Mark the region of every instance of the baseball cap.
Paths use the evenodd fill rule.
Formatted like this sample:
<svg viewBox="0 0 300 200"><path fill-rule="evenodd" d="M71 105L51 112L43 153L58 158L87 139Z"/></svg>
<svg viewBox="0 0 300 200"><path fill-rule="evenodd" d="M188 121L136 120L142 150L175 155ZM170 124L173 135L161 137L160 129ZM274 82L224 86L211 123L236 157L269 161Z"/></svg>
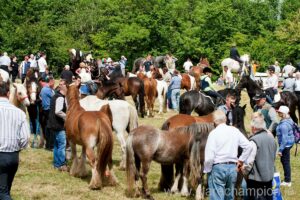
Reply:
<svg viewBox="0 0 300 200"><path fill-rule="evenodd" d="M278 110L276 111L284 114L288 114L289 112L289 108L286 106L280 106Z"/></svg>
<svg viewBox="0 0 300 200"><path fill-rule="evenodd" d="M253 100L259 100L263 98L266 98L266 94L264 93L257 93L253 98Z"/></svg>

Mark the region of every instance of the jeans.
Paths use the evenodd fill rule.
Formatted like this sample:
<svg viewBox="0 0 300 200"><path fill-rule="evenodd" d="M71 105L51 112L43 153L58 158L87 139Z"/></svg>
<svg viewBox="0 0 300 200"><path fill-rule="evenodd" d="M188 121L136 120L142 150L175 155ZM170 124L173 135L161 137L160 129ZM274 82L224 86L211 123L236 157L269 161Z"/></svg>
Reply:
<svg viewBox="0 0 300 200"><path fill-rule="evenodd" d="M247 182L247 200L271 200L273 199L272 192L272 180L267 182L259 182L254 180L248 179Z"/></svg>
<svg viewBox="0 0 300 200"><path fill-rule="evenodd" d="M63 131L57 131L53 132L55 133L54 147L53 152L54 159L53 157L53 163L54 167L58 168L66 164L66 157L65 153L66 149L66 135L65 130L61 130Z"/></svg>
<svg viewBox="0 0 300 200"><path fill-rule="evenodd" d="M13 180L18 168L19 162L19 152L0 152L0 198L2 200L11 200L10 193L11 188Z"/></svg>
<svg viewBox="0 0 300 200"><path fill-rule="evenodd" d="M172 89L171 92L171 96L172 108L174 109L178 109L179 105L180 91L180 89Z"/></svg>
<svg viewBox="0 0 300 200"><path fill-rule="evenodd" d="M293 147L288 147L286 148L282 151L282 155L280 159L283 166L284 174L284 181L287 182L291 182L291 173L290 156L290 149Z"/></svg>
<svg viewBox="0 0 300 200"><path fill-rule="evenodd" d="M209 191L210 195L209 199L214 200L233 200L234 198L234 190L237 178L236 164L218 164L213 166L211 173L209 174L208 179Z"/></svg>

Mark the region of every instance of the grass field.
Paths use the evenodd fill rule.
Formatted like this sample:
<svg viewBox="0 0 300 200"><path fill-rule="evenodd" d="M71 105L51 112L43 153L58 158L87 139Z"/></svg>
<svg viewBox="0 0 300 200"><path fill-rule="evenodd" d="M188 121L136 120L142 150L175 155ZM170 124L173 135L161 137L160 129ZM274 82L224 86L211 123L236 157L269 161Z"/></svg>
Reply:
<svg viewBox="0 0 300 200"><path fill-rule="evenodd" d="M118 142L116 139L113 153L114 169L119 182L118 186L114 187L104 187L102 190L92 191L88 189L88 184L90 177L83 179L72 177L67 173L60 172L53 169L52 164L53 157L52 152L41 149L33 149L29 148L21 152L20 157L20 165L13 184L12 191L12 198L16 200L55 200L70 200L89 199L94 200L99 199L103 200L114 199L127 199L124 192L126 187L126 177L124 171L119 171L117 167L120 161L121 150ZM148 176L148 184L155 199L193 199L193 197L186 198L182 197L178 194L173 195L166 193L158 192L157 187L160 175L160 167L157 163L152 162L150 172ZM292 187L281 189L285 200L296 200L300 199L300 194L297 193L300 191L300 176L298 172L300 167L299 156L297 157L291 156L292 164ZM154 118L149 118L139 119L139 125L145 124L157 127L161 127L162 123L169 117L175 114L174 110L161 115L156 114ZM249 130L249 121L252 111L248 104L245 120L246 129ZM280 173L282 179L283 175L282 168L279 158L277 156L276 163L276 168ZM248 96L243 92L242 105L248 102ZM295 147L291 152L294 154ZM158 107L156 103L156 109Z"/></svg>

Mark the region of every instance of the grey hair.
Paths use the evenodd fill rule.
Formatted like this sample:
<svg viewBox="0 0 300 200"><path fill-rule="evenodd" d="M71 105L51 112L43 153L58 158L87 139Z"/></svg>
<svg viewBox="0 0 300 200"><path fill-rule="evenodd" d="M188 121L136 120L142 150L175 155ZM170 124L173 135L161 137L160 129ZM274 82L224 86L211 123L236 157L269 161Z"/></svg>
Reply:
<svg viewBox="0 0 300 200"><path fill-rule="evenodd" d="M215 110L217 111L214 111L213 115L214 123L218 125L222 123L226 123L227 119L225 114L224 112L220 110Z"/></svg>
<svg viewBox="0 0 300 200"><path fill-rule="evenodd" d="M250 125L252 126L250 127L254 127L254 128L259 130L266 129L266 123L264 119L264 117L261 113L257 112L253 113Z"/></svg>

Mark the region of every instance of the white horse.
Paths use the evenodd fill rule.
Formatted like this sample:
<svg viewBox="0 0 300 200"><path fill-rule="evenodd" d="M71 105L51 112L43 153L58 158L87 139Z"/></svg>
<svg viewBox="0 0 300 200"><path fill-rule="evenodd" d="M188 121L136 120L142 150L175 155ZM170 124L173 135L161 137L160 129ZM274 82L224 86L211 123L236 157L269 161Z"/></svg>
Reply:
<svg viewBox="0 0 300 200"><path fill-rule="evenodd" d="M226 66L228 67L228 71L235 73L242 72L242 74L249 69L246 68L250 61L250 56L247 54L245 54L240 57L240 58L243 62L242 65L242 69L240 69L240 65L239 62L231 58L225 58L221 63L221 64L223 71L223 78L227 77L226 76L226 72L224 71L224 67Z"/></svg>
<svg viewBox="0 0 300 200"><path fill-rule="evenodd" d="M14 86L10 88L10 94L9 99L10 103L14 105L22 110L26 113L26 107L30 105L30 102L27 93L26 87L22 84L18 83L14 83L13 85Z"/></svg>
<svg viewBox="0 0 300 200"><path fill-rule="evenodd" d="M120 164L120 167L125 169L126 155L125 153L126 147L125 132L129 133L133 129L138 127L138 115L136 110L134 106L133 106L127 102L122 100L101 100L96 97L98 96L90 95L80 100L80 105L87 111L98 111L104 105L109 104L112 114L112 127L116 133L119 141L121 145L122 155L122 160Z"/></svg>
<svg viewBox="0 0 300 200"><path fill-rule="evenodd" d="M3 82L8 82L9 78L9 73L6 71L2 69L0 69L0 77L1 77Z"/></svg>

